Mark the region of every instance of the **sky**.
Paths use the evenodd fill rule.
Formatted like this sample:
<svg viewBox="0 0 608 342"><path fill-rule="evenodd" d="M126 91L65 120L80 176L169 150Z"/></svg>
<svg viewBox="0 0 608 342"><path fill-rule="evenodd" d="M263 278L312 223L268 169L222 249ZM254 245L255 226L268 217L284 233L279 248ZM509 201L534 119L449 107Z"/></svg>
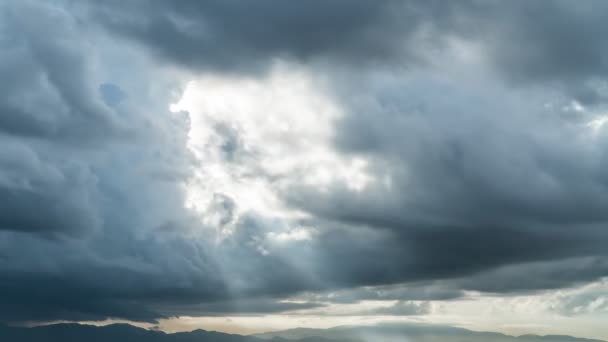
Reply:
<svg viewBox="0 0 608 342"><path fill-rule="evenodd" d="M608 57L607 1L475 1L309 0L305 1L3 0L0 7L0 323L31 325L59 322L124 322L167 331L202 329L247 333L294 328L401 321L434 323L513 334L561 334L608 339Z"/></svg>

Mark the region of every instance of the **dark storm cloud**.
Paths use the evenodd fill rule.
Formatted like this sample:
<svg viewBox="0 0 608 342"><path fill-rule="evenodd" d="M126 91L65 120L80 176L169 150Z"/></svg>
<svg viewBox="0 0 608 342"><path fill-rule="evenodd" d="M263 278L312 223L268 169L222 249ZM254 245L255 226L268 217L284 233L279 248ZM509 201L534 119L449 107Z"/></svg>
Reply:
<svg viewBox="0 0 608 342"><path fill-rule="evenodd" d="M403 284L371 286L356 288L348 288L326 292L315 292L307 293L297 297L307 301L345 304L351 304L366 300L379 301L423 302L432 301L442 301L466 298L466 291L478 291L502 295L507 295L533 293L542 290L572 287L595 281L608 273L606 258L584 257L559 260L513 264L493 268L488 270L465 275L459 278L442 277L435 281L411 282Z"/></svg>
<svg viewBox="0 0 608 342"><path fill-rule="evenodd" d="M224 286L211 258L202 251L203 247L189 238L191 214L183 208L182 180L191 172L191 157L185 146L188 123L187 116L166 113L166 99L158 97L163 106L156 106L151 87L132 96L121 96L136 88L122 75L108 71L133 57L127 47L119 51L109 69L95 62L97 57L108 53L101 37L83 27L78 19L58 2L7 1L0 5L0 45L3 51L0 57L0 73L3 79L0 101L0 274L0 321L124 318L149 321L164 315L150 304L155 301L179 301L189 298L205 299L225 296ZM162 85L162 78L149 83L144 77L154 77L150 70L142 71L142 65L131 65L128 76L138 83ZM126 84L124 91L114 80Z"/></svg>
<svg viewBox="0 0 608 342"><path fill-rule="evenodd" d="M578 158L597 158L595 154L585 155L585 147L559 142L559 134L572 134L561 122L539 120L539 116L561 115L554 110L542 111L542 101L519 95L502 95L510 90L493 84L501 80L465 80L472 85L462 88L461 79L445 82L432 79L438 75L430 73L410 82L374 85L368 78L346 83L366 86L359 90L346 89L344 97L355 99L368 96L381 105L372 109L345 101L351 114L338 124L338 146L347 152L369 154L388 169L394 185L389 189L373 189L357 196L338 188L330 197L301 197L292 203L333 219L391 229L388 238L375 243L385 247L379 250L368 245L368 240L355 237L343 246L330 236L321 240L319 263L337 262L322 269L323 278L347 284L366 284L456 276L483 271L501 265L600 254L607 234L598 226L582 227L578 225L603 222L607 218L603 175L576 162ZM548 84L551 90L576 97L585 92L598 92L588 83L606 73L602 41L605 28L597 7L605 6L598 2L581 5L558 1L543 5L520 1L507 4L471 2L454 3L334 2L298 4L274 3L255 9L229 2L205 4L191 2L148 7L149 17L136 22L107 8L105 24L119 34L136 40L176 62L199 68L240 69L244 64L268 63L273 57L312 62L317 58L363 65L368 61L402 64L415 56L427 58L446 46L425 43L444 43L453 37L478 44L482 55L503 75L503 81ZM340 261L363 255L362 262L339 267ZM386 264L387 259L409 261ZM435 94L448 96L438 102ZM290 197L307 195L294 191ZM564 25L571 21L585 25Z"/></svg>
<svg viewBox="0 0 608 342"><path fill-rule="evenodd" d="M481 43L486 54L505 79L518 85L530 83L535 85L542 84L559 88L580 102L591 105L601 104L607 97L605 80L608 70L606 39L608 28L602 15L608 8L604 1L590 1L575 3L568 1L557 0L546 3L524 1L500 2L479 2L473 11L461 17L461 31L463 36Z"/></svg>
<svg viewBox="0 0 608 342"><path fill-rule="evenodd" d="M127 4L120 2L110 2L92 9L93 15L113 33L141 43L164 58L190 67L226 71L242 71L264 69L275 58L293 59L304 62L329 59L334 61L370 64L391 60L401 63L406 60L414 61L418 58L416 49L409 48L421 27L447 23L452 6L438 1L432 1L423 3L386 0L376 1L347 1L343 0L298 2L294 3L273 0L255 4L243 3L239 1L191 1L169 2L138 1Z"/></svg>
<svg viewBox="0 0 608 342"><path fill-rule="evenodd" d="M607 4L602 1L588 1L579 3L557 0L545 4L526 1L516 1L508 3L494 3L484 6L478 19L485 29L480 31L478 38L482 40L493 59L506 76L517 81L556 81L565 87L582 86L588 89L579 89L575 95L583 102L591 102L593 96L607 95L598 93L592 84L585 84L585 80L597 80L603 83L608 69L608 63L606 46L608 29L602 14L607 10Z"/></svg>
<svg viewBox="0 0 608 342"><path fill-rule="evenodd" d="M441 51L449 39L458 38L478 43L486 56L508 82L547 83L565 90L582 103L596 103L606 96L604 77L607 71L606 30L603 14L607 6L602 0L575 4L570 1L552 1L548 3L537 3L520 0L504 3L497 1L461 1L457 2L425 1L311 1L293 4L282 1L266 1L261 4L246 4L236 1L196 1L160 2L143 0L129 3L111 2L89 7L96 20L115 34L139 42L167 60L193 68L239 72L264 69L276 58L291 59L305 63L328 62L331 68L347 65L372 67L424 65L429 57Z"/></svg>
<svg viewBox="0 0 608 342"><path fill-rule="evenodd" d="M0 15L3 19L0 25L0 45L3 52L0 58L0 73L3 77L0 104L0 126L2 146L0 153L0 193L3 203L0 213L0 229L10 230L44 232L64 231L73 234L81 231L99 227L101 220L94 198L97 190L97 178L88 165L48 151L44 143L37 141L30 142L10 136L50 139L78 139L82 144L97 133L113 134L112 113L98 101L85 76L85 57L80 53L85 45L70 27L70 18L60 12L12 1L13 6L2 5ZM31 12L30 20L19 20L19 13Z"/></svg>
<svg viewBox="0 0 608 342"><path fill-rule="evenodd" d="M461 2L333 1L270 1L255 5L232 1L49 2L10 1L1 5L0 41L0 155L0 321L121 318L148 321L179 314L263 313L316 307L317 303L295 304L279 300L301 292L403 284L410 290L351 294L334 302L355 302L359 299L402 301L378 315L416 312L408 301L458 298L464 289L506 293L568 286L605 276L608 210L606 129L593 131L584 125L596 115L563 109L573 99L602 108L606 67L602 3ZM285 232L284 223L249 212L237 218L238 201L218 193L211 204L218 226L205 227L196 213L184 207L184 188L197 166L187 147L189 120L185 113L167 113L166 89L155 92L153 86L163 87L163 65L144 57L150 50L167 62L198 70L235 73L265 70L277 58L297 62L328 75L346 115L335 123L335 150L340 153L369 159L369 173L380 181L359 192L337 183L322 191L305 185L291 186L283 194L292 206L310 213L319 233L309 240L278 244L270 241L267 232ZM220 152L230 163L238 163L242 146L238 133L227 127L214 127L224 139ZM466 64L451 50L450 39L461 40L477 48L478 64ZM231 228L231 235L218 240L214 234L220 226ZM269 296L268 302L251 300L251 296Z"/></svg>
<svg viewBox="0 0 608 342"><path fill-rule="evenodd" d="M531 229L512 230L497 226L474 229L463 227L433 227L423 226L416 229L401 228L400 236L390 230L380 235L373 232L358 234L342 230L335 230L330 234L320 237L314 259L320 265L317 271L333 287L345 288L362 285L377 285L415 282L400 291L383 291L375 288L354 294L342 293L327 300L339 302L363 299L389 300L394 299L427 300L444 300L464 295L460 290L472 290L505 293L564 287L587 281L593 281L606 275L605 257L583 258L588 255L605 255L604 242L607 237L605 231L598 233L579 230L565 234L549 230L536 233L525 232ZM431 284L419 285L428 291L416 290L416 282L444 280L436 285L440 287L433 292Z"/></svg>
<svg viewBox="0 0 608 342"><path fill-rule="evenodd" d="M608 274L608 259L604 257L583 257L561 260L527 263L503 266L486 272L448 282L453 287L476 291L499 293L508 293L531 292L539 290L561 288L582 284L600 279Z"/></svg>
<svg viewBox="0 0 608 342"><path fill-rule="evenodd" d="M40 239L34 236L24 238L20 235L6 232L1 236L2 254L0 265L3 271L0 277L0 288L2 289L0 319L4 321L51 320L99 320L110 317L146 321L169 316L162 309L164 303L192 303L226 297L225 285L218 275L215 263L201 252L199 246L182 238L172 240L168 235L157 232L154 238L138 239L133 236L134 232L123 231L122 235L111 236L107 233L90 238L88 242ZM22 254L21 250L28 250L27 256Z"/></svg>
<svg viewBox="0 0 608 342"><path fill-rule="evenodd" d="M3 146L0 152L0 196L3 200L3 204L0 210L0 230L11 230L47 233L64 232L72 235L84 231L98 229L102 222L95 198L97 191L97 177L88 166L77 162L70 162L59 164L46 160L36 151L26 144L6 139L1 139Z"/></svg>
<svg viewBox="0 0 608 342"><path fill-rule="evenodd" d="M456 278L481 272L504 265L581 257L606 256L608 194L604 172L606 144L604 128L595 131L587 125L594 117L593 111L585 117L567 107L568 101L559 100L554 89L512 89L482 75L475 68L455 59L443 69L393 74L379 72L367 78L366 86L347 77L339 91L349 114L337 123L336 145L342 152L370 159L368 172L378 180L362 191L349 189L345 184L336 183L330 190L297 185L286 190L284 195L293 205L329 219L363 227L359 231L380 230L384 236L366 232L359 235L351 229L330 231L320 240L320 260L330 260L323 276L335 276L349 284L376 284L444 278ZM548 281L538 281L548 287L558 287L566 283L559 280L553 285ZM595 268L594 277L606 275L605 270ZM332 260L354 260L345 265ZM463 70L467 78L464 82L459 76ZM337 275L332 269L348 270ZM506 282L500 291L510 291ZM513 291L521 287L511 284Z"/></svg>
<svg viewBox="0 0 608 342"><path fill-rule="evenodd" d="M91 47L78 33L75 20L60 9L49 4L45 6L39 6L26 2L11 1L1 7L0 46L3 52L0 58L0 72L3 76L0 105L0 130L6 134L40 137L50 137L56 139L74 139L82 143L103 134L116 134L120 127L120 121L114 112L104 105L97 95L97 88L90 81L91 56L86 53Z"/></svg>

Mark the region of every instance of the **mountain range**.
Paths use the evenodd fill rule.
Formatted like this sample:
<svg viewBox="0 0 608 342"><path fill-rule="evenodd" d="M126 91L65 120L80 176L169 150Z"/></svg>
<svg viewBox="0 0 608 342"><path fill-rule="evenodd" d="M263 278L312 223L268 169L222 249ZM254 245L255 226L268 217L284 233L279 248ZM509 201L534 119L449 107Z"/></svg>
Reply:
<svg viewBox="0 0 608 342"><path fill-rule="evenodd" d="M535 335L525 335L517 337L497 333L483 332L476 332L464 329L444 326L421 324L385 324L373 326L344 326L327 329L313 329L301 328L260 334L248 336L201 330L196 330L189 332L167 333L161 331L145 329L126 324L115 324L103 326L98 326L78 324L55 324L28 328L0 325L0 341L7 342L147 342L306 342L389 342L395 341L422 342L581 342L606 342L598 340L587 339L558 335L539 336Z"/></svg>

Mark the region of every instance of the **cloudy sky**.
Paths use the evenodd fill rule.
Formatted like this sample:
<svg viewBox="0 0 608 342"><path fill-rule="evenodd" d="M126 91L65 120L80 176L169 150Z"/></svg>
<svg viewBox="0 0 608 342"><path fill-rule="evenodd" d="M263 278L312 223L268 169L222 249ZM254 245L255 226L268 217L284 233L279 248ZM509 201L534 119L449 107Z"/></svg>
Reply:
<svg viewBox="0 0 608 342"><path fill-rule="evenodd" d="M125 321L170 331L200 328L244 332L391 321L431 322L505 333L556 333L608 339L608 113L608 3L604 1L515 1L267 0L149 1L3 0L0 9L0 322L34 324L62 321L93 322Z"/></svg>

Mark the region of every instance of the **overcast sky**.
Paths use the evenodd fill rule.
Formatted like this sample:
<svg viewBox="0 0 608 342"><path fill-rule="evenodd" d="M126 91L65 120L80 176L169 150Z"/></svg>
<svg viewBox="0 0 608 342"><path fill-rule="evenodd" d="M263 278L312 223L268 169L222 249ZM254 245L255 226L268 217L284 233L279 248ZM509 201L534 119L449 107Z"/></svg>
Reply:
<svg viewBox="0 0 608 342"><path fill-rule="evenodd" d="M202 328L236 332L255 332L302 326L318 327L388 321L421 321L511 333L556 333L608 339L608 165L608 1L560 1L222 0L145 1L3 0L0 9L0 322L36 324L59 321L126 321L170 331Z"/></svg>

